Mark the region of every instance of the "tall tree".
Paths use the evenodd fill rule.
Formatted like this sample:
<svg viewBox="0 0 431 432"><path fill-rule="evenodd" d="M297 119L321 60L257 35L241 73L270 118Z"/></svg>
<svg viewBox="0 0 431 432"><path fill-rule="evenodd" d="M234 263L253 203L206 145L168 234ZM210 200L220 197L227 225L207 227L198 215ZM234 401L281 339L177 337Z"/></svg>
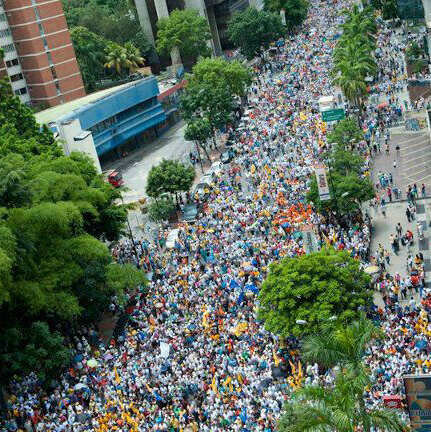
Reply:
<svg viewBox="0 0 431 432"><path fill-rule="evenodd" d="M270 11L278 13L283 9L285 14L286 20L286 24L290 30L291 29L301 24L306 19L308 11L309 5L308 0L264 0L265 9Z"/></svg>
<svg viewBox="0 0 431 432"><path fill-rule="evenodd" d="M179 161L163 159L158 165L152 167L148 176L146 190L147 195L151 197L157 198L164 193L175 194L188 191L192 185L195 177L195 171L193 167L187 166Z"/></svg>
<svg viewBox="0 0 431 432"><path fill-rule="evenodd" d="M200 148L204 152L206 156L208 161L211 161L210 157L208 153L207 144L208 140L212 135L212 131L210 122L206 118L198 117L199 118L190 119L187 123L186 129L184 134L184 138L188 141L194 141L196 145L197 150L200 156Z"/></svg>
<svg viewBox="0 0 431 432"><path fill-rule="evenodd" d="M216 147L216 131L226 125L231 119L231 115L234 111L235 105L234 97L226 83L219 80L215 82L198 82L193 80L188 83L180 101L180 106L183 117L188 123L197 119L202 118L206 119L209 123L214 146Z"/></svg>
<svg viewBox="0 0 431 432"><path fill-rule="evenodd" d="M123 269L114 264L109 250L102 240L115 240L120 236L126 219L126 209L117 203L120 194L101 178L89 157L82 154L63 155L62 151L51 132L37 124L30 108L20 103L19 97L9 94L0 100L0 177L0 329L5 337L0 352L0 380L5 380L18 370L26 372L32 365L44 379L57 372L68 361L68 354L62 345L62 338L50 329L52 325L62 327L80 322L94 322L108 305L113 293L120 297L124 289L130 289L131 281L141 281L144 275L137 270L126 280Z"/></svg>
<svg viewBox="0 0 431 432"><path fill-rule="evenodd" d="M365 314L361 314L359 319L346 326L339 326L332 330L310 335L305 338L302 345L302 356L306 361L315 362L326 368L340 367L340 371L337 376L334 388L329 389L318 387L307 387L296 394L301 404L305 406L305 410L298 411L297 402L287 405L285 414L281 422L281 431L296 431L298 427L314 427L319 430L351 431L355 427L361 427L367 432L376 427L380 430L397 431L404 431L405 426L393 411L372 409L366 406L364 396L366 388L373 384L364 363L364 358L372 341L383 337L382 330L366 318ZM314 408L314 419L307 419L307 415L311 414L308 410L310 405ZM318 415L325 413L325 419Z"/></svg>
<svg viewBox="0 0 431 432"><path fill-rule="evenodd" d="M210 56L211 52L207 42L211 39L211 35L207 20L203 17L199 15L198 11L194 9L187 9L185 10L174 10L168 17L160 19L157 23L158 28L156 45L159 53L170 53L173 48L178 48L180 52L181 56L193 57L194 58Z"/></svg>
<svg viewBox="0 0 431 432"><path fill-rule="evenodd" d="M252 79L250 70L237 61L230 62L218 57L216 58L206 58L199 60L197 64L193 67L192 74L188 77L188 81L198 84L204 84L218 86L222 84L226 85L232 95L240 96L241 97L245 95L248 87L251 83Z"/></svg>
<svg viewBox="0 0 431 432"><path fill-rule="evenodd" d="M106 71L104 66L106 58L105 51L110 42L102 37L90 31L85 27L82 26L72 27L70 32L76 56L87 92L90 92L96 90L96 83L106 77Z"/></svg>
<svg viewBox="0 0 431 432"><path fill-rule="evenodd" d="M106 53L106 60L105 67L109 69L114 69L118 75L122 75L125 69L128 69L132 66L128 58L125 48L117 44L113 43L109 43L105 51Z"/></svg>
<svg viewBox="0 0 431 432"><path fill-rule="evenodd" d="M260 54L269 47L270 43L276 40L282 36L284 32L283 24L279 15L265 11L258 11L257 9L249 7L245 11L235 14L228 23L228 34L229 38L235 46L240 48L242 54L249 60Z"/></svg>
<svg viewBox="0 0 431 432"><path fill-rule="evenodd" d="M373 198L374 194L373 184L369 178L353 171L359 166L354 159L349 161L346 151L341 151L333 155L342 157L337 162L331 163L331 167L327 175L331 198L328 200L321 201L319 194L316 177L313 175L306 201L313 204L318 211L322 212L330 210L339 217L358 212L362 203ZM335 171L332 167L339 166L342 171ZM348 161L349 165L343 166L342 161ZM347 173L347 169L353 170Z"/></svg>
<svg viewBox="0 0 431 432"><path fill-rule="evenodd" d="M281 432L353 432L359 429L368 432L372 429L387 432L404 432L408 426L400 419L395 411L387 408L373 408L361 409L359 402L363 397L365 386L355 381L347 374L337 374L334 387L328 388L321 386L309 386L295 391L294 396L285 406L285 411L279 423L277 430Z"/></svg>
<svg viewBox="0 0 431 432"><path fill-rule="evenodd" d="M372 300L372 292L369 288L369 277L360 268L359 262L351 257L346 251L335 251L332 247L313 253L296 258L286 258L277 263L271 264L270 271L262 286L259 296L259 308L258 315L265 323L265 329L285 337L291 335L300 336L306 334L315 333L329 324L348 323L355 319L359 316L358 307L368 306Z"/></svg>

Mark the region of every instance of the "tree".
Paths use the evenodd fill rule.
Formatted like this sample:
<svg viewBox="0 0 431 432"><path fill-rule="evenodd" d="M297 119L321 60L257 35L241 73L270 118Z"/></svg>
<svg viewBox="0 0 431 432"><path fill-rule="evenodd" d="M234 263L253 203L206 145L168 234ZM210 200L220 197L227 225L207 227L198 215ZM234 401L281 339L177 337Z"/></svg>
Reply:
<svg viewBox="0 0 431 432"><path fill-rule="evenodd" d="M141 286L148 286L148 280L144 272L138 269L131 264L126 264L120 265L112 264L107 267L107 284L120 298L124 292L131 292Z"/></svg>
<svg viewBox="0 0 431 432"><path fill-rule="evenodd" d="M361 176L354 172L351 172L346 175L331 169L327 174L331 199L323 201L320 200L316 176L312 178L309 192L307 194L307 201L313 204L319 212L330 210L340 216L350 214L359 211L361 203L373 198L374 194L373 185L369 177ZM355 161L353 160L349 168L354 168ZM338 162L334 163L337 167Z"/></svg>
<svg viewBox="0 0 431 432"><path fill-rule="evenodd" d="M63 0L63 7L69 28L73 31L74 27L84 27L90 32L97 35L103 39L111 41L120 45L131 42L140 49L140 55L144 57L148 56L152 52L153 48L147 39L140 25L135 7L131 8L129 2L125 0L120 0L109 2L100 2L97 0Z"/></svg>
<svg viewBox="0 0 431 432"><path fill-rule="evenodd" d="M243 97L246 93L248 87L251 83L252 79L250 70L237 61L230 62L218 57L216 58L206 58L199 60L193 68L192 73L188 78L188 81L193 83L219 87L221 85L226 85L232 95Z"/></svg>
<svg viewBox="0 0 431 432"><path fill-rule="evenodd" d="M334 387L329 389L322 386L308 386L295 392L291 401L286 404L284 414L280 421L277 429L281 432L353 432L359 429L368 432L372 429L387 432L402 432L407 430L407 426L398 416L394 410L388 409L368 408L364 410L359 402L363 397L365 386L351 379L349 375L339 373L336 378Z"/></svg>
<svg viewBox="0 0 431 432"><path fill-rule="evenodd" d="M109 69L114 69L118 75L122 74L124 69L129 69L131 66L129 59L128 59L126 50L121 46L117 44L113 43L109 43L105 51L106 53L106 62L104 66Z"/></svg>
<svg viewBox="0 0 431 432"><path fill-rule="evenodd" d="M187 192L192 185L195 177L195 169L191 166L187 166L179 161L175 160L169 160L163 159L157 166L153 166L150 171L148 176L146 190L147 195L154 198L157 198L164 193L175 194L179 192Z"/></svg>
<svg viewBox="0 0 431 432"><path fill-rule="evenodd" d="M155 200L149 205L148 209L149 217L151 221L156 222L168 221L175 211L175 205L172 199L168 197L163 197L160 199Z"/></svg>
<svg viewBox="0 0 431 432"><path fill-rule="evenodd" d="M143 65L145 60L144 58L140 56L140 53L138 48L134 46L132 42L127 42L124 46L125 51L128 64L129 73L135 73L138 68L138 67Z"/></svg>
<svg viewBox="0 0 431 432"><path fill-rule="evenodd" d="M360 263L344 251L338 251L330 248L296 258L286 258L277 263L271 264L269 273L262 286L259 296L259 319L264 320L266 329L284 337L291 335L299 336L318 332L321 328L329 323L348 323L359 316L358 308L368 306L372 300L372 292L369 288L370 278L360 268ZM303 326L301 320L307 322Z"/></svg>
<svg viewBox="0 0 431 432"><path fill-rule="evenodd" d="M244 11L233 15L228 24L228 37L236 47L240 48L242 54L249 60L260 54L269 47L270 43L276 40L282 36L284 32L283 24L279 15L265 11L258 11L257 9L249 7Z"/></svg>
<svg viewBox="0 0 431 432"><path fill-rule="evenodd" d="M355 106L360 114L362 109L362 105L368 93L365 79L367 75L374 75L377 70L377 66L372 53L375 48L375 43L376 21L367 8L361 12L356 4L352 9L346 12L346 22L342 25L343 35L339 40L334 51L334 68L332 72L334 84L339 86L350 103Z"/></svg>
<svg viewBox="0 0 431 432"><path fill-rule="evenodd" d="M335 143L346 148L350 148L352 144L356 144L364 139L364 134L361 128L360 129L356 122L353 118L349 117L340 121L335 126L332 132L328 133L327 139L329 143Z"/></svg>
<svg viewBox="0 0 431 432"><path fill-rule="evenodd" d="M194 119L190 119L187 123L186 129L184 134L184 138L188 141L194 141L196 145L197 150L199 154L199 157L201 160L199 148L201 148L205 154L208 161L211 161L210 157L208 153L206 144L208 140L212 135L212 131L210 122L205 118L199 117Z"/></svg>
<svg viewBox="0 0 431 432"><path fill-rule="evenodd" d="M35 368L40 376L47 379L60 370L62 364L67 363L62 338L49 330L54 326L60 329L83 322L95 322L108 305L112 294L121 295L121 289L128 286L119 278L114 285L114 275L120 276L125 272L117 271L108 247L98 239L109 240L118 239L123 229L127 214L125 206L116 204L121 193L104 182L88 155L73 153L66 157L49 130L38 125L30 108L22 104L16 96L8 93L0 102L0 212L0 328L5 339L0 350L0 381L16 371L26 372Z"/></svg>
<svg viewBox="0 0 431 432"><path fill-rule="evenodd" d="M386 20L398 18L399 14L398 10L398 6L396 0L371 0L370 3L373 8L381 11L383 19Z"/></svg>
<svg viewBox="0 0 431 432"><path fill-rule="evenodd" d="M36 372L40 379L44 381L54 377L67 365L71 358L71 352L63 343L63 337L57 332L51 332L46 322L35 321L29 329L10 328L3 332L2 337L2 344L0 350L0 380L4 381L16 374L22 376L32 372Z"/></svg>
<svg viewBox="0 0 431 432"><path fill-rule="evenodd" d="M316 362L326 368L331 368L338 365L343 369L348 369L354 376L366 375L366 371L364 367L363 360L369 347L370 342L383 337L382 331L371 321L366 318L365 314L360 314L359 319L346 326L340 326L329 332L324 332L310 335L305 338L302 344L301 353L305 361L312 362Z"/></svg>
<svg viewBox="0 0 431 432"><path fill-rule="evenodd" d="M216 147L216 141L215 136L217 129L224 127L230 121L232 113L235 107L234 98L227 84L221 80L213 83L209 82L198 82L191 80L188 84L180 99L180 108L184 119L188 123L199 118L205 118L209 123L214 146Z"/></svg>
<svg viewBox="0 0 431 432"><path fill-rule="evenodd" d="M365 431L369 432L372 425L372 420L373 416L370 417L370 412L367 408L364 399L365 387L371 384L368 372L363 362L363 360L369 347L370 342L376 339L381 339L384 335L380 328L366 318L365 314L361 314L358 320L353 322L347 326L340 326L329 332L310 335L304 340L302 347L302 354L304 359L311 362L317 362L328 369L338 365L341 369L341 373L348 377L352 391L350 391L349 396L356 407L356 416L361 423ZM340 377L340 381L336 383L336 391L338 391L337 385L344 382Z"/></svg>
<svg viewBox="0 0 431 432"><path fill-rule="evenodd" d="M110 42L102 37L88 30L86 27L80 26L76 27L72 27L70 32L76 56L87 92L90 92L96 90L96 83L107 76L104 65L106 56L105 51Z"/></svg>
<svg viewBox="0 0 431 432"><path fill-rule="evenodd" d="M196 58L200 56L205 57L210 55L211 51L207 42L211 39L211 35L207 20L203 17L199 15L198 11L194 9L187 9L185 10L174 10L168 17L160 19L157 23L158 32L156 45L158 53L170 53L173 48L178 48L180 52L181 56L188 56Z"/></svg>
<svg viewBox="0 0 431 432"><path fill-rule="evenodd" d="M306 19L308 11L309 4L307 0L264 0L265 9L274 12L279 13L282 9L285 11L286 23L287 27L290 29L299 25Z"/></svg>

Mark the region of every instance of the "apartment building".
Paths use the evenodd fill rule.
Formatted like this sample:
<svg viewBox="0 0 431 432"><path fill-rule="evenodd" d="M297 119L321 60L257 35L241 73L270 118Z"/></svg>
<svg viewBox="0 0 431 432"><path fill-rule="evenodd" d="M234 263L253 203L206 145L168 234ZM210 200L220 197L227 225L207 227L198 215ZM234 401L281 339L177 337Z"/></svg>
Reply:
<svg viewBox="0 0 431 432"><path fill-rule="evenodd" d="M85 96L85 90L62 7L61 0L0 0L0 46L4 52L4 59L0 64L0 75L9 77L13 91L20 97L23 102L38 105L54 106Z"/></svg>

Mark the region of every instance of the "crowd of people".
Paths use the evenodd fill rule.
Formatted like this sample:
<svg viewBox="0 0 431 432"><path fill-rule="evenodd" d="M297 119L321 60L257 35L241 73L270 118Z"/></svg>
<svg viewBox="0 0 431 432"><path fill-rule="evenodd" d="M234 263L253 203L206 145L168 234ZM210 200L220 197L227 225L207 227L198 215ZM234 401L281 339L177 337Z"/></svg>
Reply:
<svg viewBox="0 0 431 432"><path fill-rule="evenodd" d="M120 262L134 262L151 276L149 286L129 299L130 319L125 331L108 345L102 344L95 334L86 334L76 340L73 364L50 392L44 391L35 375L13 379L8 390L8 418L2 424L5 431L83 432L206 431L275 431L284 404L301 373L306 384L333 382L333 374L328 370L322 378L318 365L308 365L301 369L294 339L286 343L266 330L256 317L256 297L270 263L283 257L294 257L306 253L299 231L305 226L314 225L320 243L346 250L365 263L369 257L370 234L369 220L343 227L315 212L304 200L315 165L326 146L326 124L321 121L317 101L320 96L334 93L329 76L337 26L344 21L340 11L351 4L349 0L328 1L312 0L309 15L300 33L293 35L271 60L256 66L256 76L249 93L250 113L245 130L236 134L236 156L233 162L216 175L209 199L195 225L182 224L173 247L167 247L164 234L154 241L124 242L113 249L113 255ZM423 346L416 343L428 334L425 315L416 307L406 311L388 295L385 307L374 312L387 336L383 346L373 350L367 358L375 379L368 403L381 403L381 395L401 391L401 373L430 368ZM391 31L382 24L379 34L381 81L374 90L391 102L383 108L370 104L360 118L368 140L357 144L365 159L364 176L369 173L373 142L385 129L402 108L397 98L398 85L392 81L403 73L397 45L393 45ZM383 189L392 184L391 176L382 173L379 181ZM382 247L376 254L386 263L390 253ZM290 365L288 380L281 365ZM388 277L394 287L397 279Z"/></svg>

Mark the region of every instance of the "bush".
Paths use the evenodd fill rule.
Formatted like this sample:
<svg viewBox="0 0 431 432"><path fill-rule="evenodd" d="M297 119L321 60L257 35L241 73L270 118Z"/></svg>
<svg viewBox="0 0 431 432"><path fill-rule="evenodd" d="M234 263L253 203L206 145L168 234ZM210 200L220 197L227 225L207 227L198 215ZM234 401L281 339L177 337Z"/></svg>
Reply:
<svg viewBox="0 0 431 432"><path fill-rule="evenodd" d="M159 222L167 220L171 217L175 210L175 205L173 199L168 197L165 197L158 200L154 200L148 207L148 212L150 220L154 222Z"/></svg>

